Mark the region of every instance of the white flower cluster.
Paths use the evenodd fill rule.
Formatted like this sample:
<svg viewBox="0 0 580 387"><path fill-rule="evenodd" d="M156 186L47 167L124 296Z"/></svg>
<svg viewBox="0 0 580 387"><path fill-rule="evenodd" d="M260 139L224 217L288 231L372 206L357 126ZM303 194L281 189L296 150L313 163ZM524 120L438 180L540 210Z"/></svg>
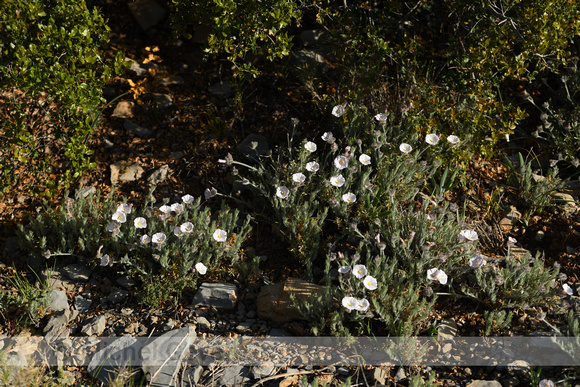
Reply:
<svg viewBox="0 0 580 387"><path fill-rule="evenodd" d="M352 269L352 274L357 278L362 280L363 286L367 289L372 291L378 288L377 279L369 275L368 276L368 271L365 265L358 264L353 266L343 266L338 269L339 273L344 274L348 274ZM344 297L342 300L342 304L345 309L349 312L353 310L361 311L365 311L369 309L370 303L366 298L358 299L351 297Z"/></svg>

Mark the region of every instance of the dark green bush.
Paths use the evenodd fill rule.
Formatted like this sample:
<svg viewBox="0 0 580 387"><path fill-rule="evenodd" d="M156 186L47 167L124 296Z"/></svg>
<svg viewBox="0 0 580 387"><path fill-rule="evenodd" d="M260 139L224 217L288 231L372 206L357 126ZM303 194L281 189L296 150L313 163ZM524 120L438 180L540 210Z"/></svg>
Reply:
<svg viewBox="0 0 580 387"><path fill-rule="evenodd" d="M1 172L0 191L5 192L17 183L25 181L32 193L51 193L61 185L68 187L74 180L94 167L89 157L92 152L87 146L87 141L93 130L103 101L102 92L105 82L112 76L115 66L120 65L122 56L118 56L114 64L103 57L103 48L107 44L109 29L96 9L89 10L84 1L73 2L62 0L12 0L0 3L0 112L2 119L0 130L0 168Z"/></svg>

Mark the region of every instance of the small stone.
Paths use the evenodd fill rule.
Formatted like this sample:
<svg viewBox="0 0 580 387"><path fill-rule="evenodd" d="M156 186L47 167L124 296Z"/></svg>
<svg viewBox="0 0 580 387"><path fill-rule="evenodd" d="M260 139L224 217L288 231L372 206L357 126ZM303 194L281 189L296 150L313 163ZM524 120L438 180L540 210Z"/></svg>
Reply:
<svg viewBox="0 0 580 387"><path fill-rule="evenodd" d="M51 317L48 322L43 329L44 335L48 337L61 337L59 338L69 337L71 330L67 325L73 320L75 319L78 314L78 312L67 309Z"/></svg>
<svg viewBox="0 0 580 387"><path fill-rule="evenodd" d="M223 99L230 97L232 95L232 91L230 83L227 81L221 81L209 87L208 89L211 94L218 98Z"/></svg>
<svg viewBox="0 0 580 387"><path fill-rule="evenodd" d="M141 178L142 174L144 173L144 169L137 163L132 163L129 161L120 161L110 165L111 175L111 184L116 185L120 182L130 182L135 181Z"/></svg>
<svg viewBox="0 0 580 387"><path fill-rule="evenodd" d="M129 293L127 290L117 288L111 292L107 298L108 301L114 304L118 303L122 301L128 297Z"/></svg>
<svg viewBox="0 0 580 387"><path fill-rule="evenodd" d="M104 332L106 327L107 317L104 315L99 315L90 319L81 329L81 333L86 336L97 336Z"/></svg>
<svg viewBox="0 0 580 387"><path fill-rule="evenodd" d="M182 382L184 387L196 387L199 381L204 370L202 366L198 366L194 367L188 368L183 372L182 378Z"/></svg>
<svg viewBox="0 0 580 387"><path fill-rule="evenodd" d="M545 235L544 231L540 230L539 229L536 233L535 238L536 241L542 241L544 239Z"/></svg>
<svg viewBox="0 0 580 387"><path fill-rule="evenodd" d="M147 179L148 183L152 185L156 185L163 181L167 179L169 171L169 166L167 165L163 165L152 173Z"/></svg>
<svg viewBox="0 0 580 387"><path fill-rule="evenodd" d="M347 376L350 374L350 370L347 368L343 367L339 367L337 370L338 375Z"/></svg>
<svg viewBox="0 0 580 387"><path fill-rule="evenodd" d="M233 386L240 386L249 381L250 380L248 376L250 372L249 368L245 366L237 365L235 366L230 366L225 369L222 376L219 381L219 385L228 387Z"/></svg>
<svg viewBox="0 0 580 387"><path fill-rule="evenodd" d="M175 326L176 324L174 320L173 319L169 319L169 320L162 324L160 328L162 331L166 332L172 330Z"/></svg>
<svg viewBox="0 0 580 387"><path fill-rule="evenodd" d="M68 299L67 298L66 291L54 290L51 293L49 307L52 312L60 312L69 309Z"/></svg>
<svg viewBox="0 0 580 387"><path fill-rule="evenodd" d="M150 137L154 135L154 131L150 129L142 127L139 125L129 120L125 120L124 123L124 128L128 131L134 134L139 137L144 138Z"/></svg>
<svg viewBox="0 0 580 387"><path fill-rule="evenodd" d="M108 149L114 147L114 143L108 139L103 139L102 144L103 148Z"/></svg>
<svg viewBox="0 0 580 387"><path fill-rule="evenodd" d="M128 101L120 101L117 105L112 115L112 117L121 118L129 118L133 117L133 114L134 102Z"/></svg>
<svg viewBox="0 0 580 387"><path fill-rule="evenodd" d="M378 368L374 368L372 375L372 377L377 383L381 385L385 385L386 383L387 377L389 376L387 372L382 368L376 367Z"/></svg>
<svg viewBox="0 0 580 387"><path fill-rule="evenodd" d="M201 316L202 317L198 317L196 321L198 326L203 329L208 330L212 329L211 328L211 323L205 317Z"/></svg>
<svg viewBox="0 0 580 387"><path fill-rule="evenodd" d="M259 379L267 377L275 373L276 368L275 363L271 361L264 361L253 367L252 368L252 374L255 379Z"/></svg>
<svg viewBox="0 0 580 387"><path fill-rule="evenodd" d="M92 302L91 300L88 300L83 297L79 295L78 294L75 298L74 306L77 311L82 314L87 313L90 309Z"/></svg>
<svg viewBox="0 0 580 387"><path fill-rule="evenodd" d="M395 380L398 381L402 380L406 378L406 374L403 367L399 367L399 368L395 376Z"/></svg>
<svg viewBox="0 0 580 387"><path fill-rule="evenodd" d="M238 326L237 324L236 330L241 333L243 333L251 331L251 329L252 323L247 321L243 322L241 322Z"/></svg>
<svg viewBox="0 0 580 387"><path fill-rule="evenodd" d="M456 324L454 320L452 319L446 319L442 320L438 328L438 337L443 338L452 338L456 336L457 336L458 329Z"/></svg>
<svg viewBox="0 0 580 387"><path fill-rule="evenodd" d="M70 264L62 268L62 272L70 279L74 281L81 282L87 282L92 274L91 269L84 265L80 264Z"/></svg>
<svg viewBox="0 0 580 387"><path fill-rule="evenodd" d="M521 214L516 208L512 206L510 209L504 216L500 221L499 224L501 229L504 233L510 231L514 226L514 225L518 223L521 218Z"/></svg>
<svg viewBox="0 0 580 387"><path fill-rule="evenodd" d="M160 85L164 86L181 85L185 83L185 81L182 77L174 75L169 75L167 76L162 78L158 81Z"/></svg>

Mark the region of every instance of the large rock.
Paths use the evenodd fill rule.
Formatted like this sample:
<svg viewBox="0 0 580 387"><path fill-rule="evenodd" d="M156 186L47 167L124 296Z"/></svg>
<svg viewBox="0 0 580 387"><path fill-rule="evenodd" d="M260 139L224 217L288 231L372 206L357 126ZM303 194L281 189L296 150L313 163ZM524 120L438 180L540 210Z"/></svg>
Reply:
<svg viewBox="0 0 580 387"><path fill-rule="evenodd" d="M193 306L201 305L212 306L218 309L222 309L229 310L234 309L238 299L237 288L236 286L231 284L211 283L203 283L194 297L193 302Z"/></svg>
<svg viewBox="0 0 580 387"><path fill-rule="evenodd" d="M128 101L120 101L116 106L116 107L112 115L112 117L121 118L128 118L133 117L133 109L135 105L134 102Z"/></svg>
<svg viewBox="0 0 580 387"><path fill-rule="evenodd" d="M120 182L128 182L135 181L141 178L142 174L144 173L144 169L137 163L132 163L129 161L120 161L110 165L111 173L111 184L116 185Z"/></svg>
<svg viewBox="0 0 580 387"><path fill-rule="evenodd" d="M287 322L295 320L303 319L303 317L296 307L296 302L307 300L312 296L323 291L324 287L298 279L290 278L287 280L277 284L262 287L257 299L257 309L259 318L279 322ZM292 294L295 298L294 302L291 298Z"/></svg>
<svg viewBox="0 0 580 387"><path fill-rule="evenodd" d="M93 355L86 370L95 378L106 384L111 383L121 371L129 371L140 363L139 355L142 348L141 341L130 335L126 335L121 337L103 349Z"/></svg>

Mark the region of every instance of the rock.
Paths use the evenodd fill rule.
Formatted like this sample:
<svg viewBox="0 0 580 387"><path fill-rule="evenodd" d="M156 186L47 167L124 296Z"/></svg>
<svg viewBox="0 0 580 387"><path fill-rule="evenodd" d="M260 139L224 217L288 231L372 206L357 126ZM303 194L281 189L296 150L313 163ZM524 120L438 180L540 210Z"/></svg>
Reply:
<svg viewBox="0 0 580 387"><path fill-rule="evenodd" d="M242 322L236 326L236 331L241 332L239 333L251 332L252 328L252 322L246 321L244 321Z"/></svg>
<svg viewBox="0 0 580 387"><path fill-rule="evenodd" d="M458 329L456 324L454 320L452 319L446 319L442 320L438 328L438 337L441 338L452 338L456 336L457 336Z"/></svg>
<svg viewBox="0 0 580 387"><path fill-rule="evenodd" d="M323 287L318 285L312 284L302 280L293 278L277 284L262 287L257 298L257 309L258 317L264 320L269 320L277 322L287 322L303 318L295 305L296 302L308 299L315 294L323 291ZM295 294L295 301L291 301L291 294Z"/></svg>
<svg viewBox="0 0 580 387"><path fill-rule="evenodd" d="M182 85L186 82L185 81L182 77L174 75L168 75L168 76L161 78L158 82L159 84L163 86Z"/></svg>
<svg viewBox="0 0 580 387"><path fill-rule="evenodd" d="M129 118L133 117L133 109L135 105L134 102L128 101L120 101L116 106L114 111L111 117L122 118Z"/></svg>
<svg viewBox="0 0 580 387"><path fill-rule="evenodd" d="M67 298L66 291L56 290L52 290L50 298L49 307L52 312L59 312L64 311L69 309L68 299Z"/></svg>
<svg viewBox="0 0 580 387"><path fill-rule="evenodd" d="M128 3L129 8L131 12L143 30L145 31L159 23L165 16L166 10L154 0L136 0L136 1Z"/></svg>
<svg viewBox="0 0 580 387"><path fill-rule="evenodd" d="M502 387L502 386L499 382L494 380L493 381L479 380L475 380L477 381L473 381L465 386L468 387Z"/></svg>
<svg viewBox="0 0 580 387"><path fill-rule="evenodd" d="M564 212L566 216L573 216L576 212L578 208L577 204L576 204L573 196L569 194L557 192L553 194L555 203L559 205Z"/></svg>
<svg viewBox="0 0 580 387"><path fill-rule="evenodd" d="M165 332L170 331L174 328L176 323L175 322L173 319L169 319L169 320L162 324L160 328L161 330Z"/></svg>
<svg viewBox="0 0 580 387"><path fill-rule="evenodd" d="M197 366L195 367L188 368L183 372L182 377L182 383L183 387L193 387L197 386L203 372L203 367L201 366Z"/></svg>
<svg viewBox="0 0 580 387"><path fill-rule="evenodd" d="M264 361L252 367L252 371L253 378L257 379L261 379L269 376L274 374L276 369L275 363L271 361Z"/></svg>
<svg viewBox="0 0 580 387"><path fill-rule="evenodd" d="M305 65L313 67L317 67L318 65L325 64L325 61L323 56L315 51L311 50L306 50L302 50L292 51L292 56L299 64L303 66Z"/></svg>
<svg viewBox="0 0 580 387"><path fill-rule="evenodd" d="M158 93L152 93L152 98L154 103L155 102L158 108L167 108L173 106L173 101L172 97L166 94Z"/></svg>
<svg viewBox="0 0 580 387"><path fill-rule="evenodd" d="M78 294L75 298L74 307L78 312L82 314L87 313L90 309L92 302L91 300L88 300L83 297L79 295Z"/></svg>
<svg viewBox="0 0 580 387"><path fill-rule="evenodd" d="M201 316L197 318L197 325L201 328L206 330L210 330L212 325L211 324L205 317Z"/></svg>
<svg viewBox="0 0 580 387"><path fill-rule="evenodd" d="M510 372L514 372L518 371L521 372L525 372L529 371L530 368L529 363L523 360L514 360L516 361L510 362L507 366L507 370Z"/></svg>
<svg viewBox="0 0 580 387"><path fill-rule="evenodd" d="M103 333L106 327L107 317L104 315L99 315L90 319L81 329L81 333L86 336L97 336Z"/></svg>
<svg viewBox="0 0 580 387"><path fill-rule="evenodd" d="M116 185L120 182L128 182L135 181L141 178L142 174L144 173L144 169L137 163L132 163L129 161L120 161L110 165L111 173L111 184Z"/></svg>
<svg viewBox="0 0 580 387"><path fill-rule="evenodd" d="M400 381L406 378L406 374L403 367L399 367L399 368L395 376L395 381Z"/></svg>
<svg viewBox="0 0 580 387"><path fill-rule="evenodd" d="M219 381L219 385L228 387L233 386L240 386L249 381L250 380L248 376L250 372L249 368L245 366L240 365L236 365L225 368L222 376Z"/></svg>
<svg viewBox="0 0 580 387"><path fill-rule="evenodd" d="M232 95L232 91L230 83L227 81L221 81L213 85L208 88L209 92L216 97L221 99L225 99L231 96Z"/></svg>
<svg viewBox="0 0 580 387"><path fill-rule="evenodd" d="M316 29L310 30L305 30L300 33L300 38L305 46L309 46L317 44L322 44L327 43L329 39L329 35L324 30Z"/></svg>
<svg viewBox="0 0 580 387"><path fill-rule="evenodd" d="M118 303L122 301L128 297L129 293L127 290L117 288L112 291L107 298L108 301L114 304Z"/></svg>
<svg viewBox="0 0 580 387"><path fill-rule="evenodd" d="M66 276L73 281L80 282L87 282L92 274L91 269L86 266L82 264L70 264L63 267L62 270L65 276Z"/></svg>
<svg viewBox="0 0 580 387"><path fill-rule="evenodd" d="M145 138L153 136L155 132L153 130L139 126L139 125L129 120L125 120L124 123L124 128L128 131L132 133L141 138Z"/></svg>
<svg viewBox="0 0 580 387"><path fill-rule="evenodd" d="M69 337L71 330L67 326L71 321L75 319L78 314L78 312L67 309L51 317L46 325L43 329L44 335L48 337L56 337L60 338Z"/></svg>
<svg viewBox="0 0 580 387"><path fill-rule="evenodd" d="M267 139L263 136L255 134L249 134L237 147L238 152L244 157L246 161L250 162L257 163L264 157L269 156L270 152L269 144Z"/></svg>
<svg viewBox="0 0 580 387"><path fill-rule="evenodd" d="M234 309L238 299L237 288L236 286L231 284L211 283L203 283L194 297L193 302L193 306L202 305L212 306L218 309L222 309L229 310Z"/></svg>
<svg viewBox="0 0 580 387"><path fill-rule="evenodd" d="M385 385L387 380L389 376L386 370L382 368L377 367L373 369L372 377L377 383L381 385Z"/></svg>
<svg viewBox="0 0 580 387"><path fill-rule="evenodd" d="M148 183L152 185L156 185L168 178L169 169L169 165L163 165L152 173L147 179Z"/></svg>
<svg viewBox="0 0 580 387"><path fill-rule="evenodd" d="M131 371L139 365L140 361L139 354L142 349L142 342L130 335L126 335L117 339L107 346L93 355L88 365L87 370L93 377L108 385L114 380L121 371Z"/></svg>
<svg viewBox="0 0 580 387"><path fill-rule="evenodd" d="M60 290L63 288L67 288L71 283L68 278L65 278L65 276L62 272L51 269L44 268L41 273L41 279L46 282L49 287L54 290Z"/></svg>
<svg viewBox="0 0 580 387"><path fill-rule="evenodd" d="M102 140L102 144L103 148L108 149L110 149L114 147L114 143L108 139L107 140L106 138Z"/></svg>
<svg viewBox="0 0 580 387"><path fill-rule="evenodd" d="M191 326L174 330L164 334L143 347L141 352L143 359L143 372L149 375L150 386L169 386L177 384L177 375L181 367L181 363L183 359L196 336L195 329Z"/></svg>
<svg viewBox="0 0 580 387"><path fill-rule="evenodd" d="M536 241L542 241L544 239L545 235L544 231L540 230L539 229L536 233L535 238Z"/></svg>
<svg viewBox="0 0 580 387"><path fill-rule="evenodd" d="M515 207L511 206L510 209L504 216L500 221L499 224L501 229L504 233L509 231L518 223L521 218L521 214Z"/></svg>

